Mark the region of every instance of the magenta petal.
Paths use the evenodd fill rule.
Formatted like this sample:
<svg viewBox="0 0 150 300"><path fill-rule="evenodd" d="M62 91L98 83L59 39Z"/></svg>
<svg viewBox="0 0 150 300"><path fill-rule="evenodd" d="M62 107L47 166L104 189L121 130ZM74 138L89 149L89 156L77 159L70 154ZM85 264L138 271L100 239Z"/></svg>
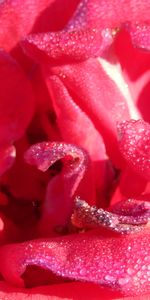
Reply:
<svg viewBox="0 0 150 300"><path fill-rule="evenodd" d="M4 299L11 300L37 300L37 296L39 300L58 300L62 299L69 300L76 299L85 300L83 299L90 300L94 300L92 299L98 300L100 296L104 298L105 300L109 300L116 299L120 298L122 293L114 291L114 293L110 288L106 288L99 286L95 284L82 282L69 282L62 284L57 284L57 289L55 284L47 286L42 286L30 289L22 288L17 288L5 282L1 281L0 282L0 299ZM136 299L138 298L130 299L131 300L149 300L146 298L141 298Z"/></svg>
<svg viewBox="0 0 150 300"><path fill-rule="evenodd" d="M126 3L124 0L118 1L118 0L106 2L99 2L99 0L81 0L74 14L68 23L62 31L41 33L30 35L21 43L26 52L35 60L45 62L47 57L56 62L73 61L78 61L87 59L90 57L96 57L101 55L113 42L113 35L117 33L117 30L129 22L128 28L135 43L139 46L145 47L148 43L148 30L144 26L145 22L149 25L149 14L148 16L149 4L145 1L137 4L132 0L128 0ZM136 30L132 28L137 22L138 21L141 28L137 27Z"/></svg>
<svg viewBox="0 0 150 300"><path fill-rule="evenodd" d="M37 265L50 270L56 274L67 278L91 282L112 287L114 289L119 290L125 295L141 295L150 291L150 283L149 285L150 275L149 269L150 259L149 253L150 249L150 236L149 231L145 231L142 233L125 237L115 237L105 238L91 233L74 235L50 240L37 240L20 244L9 245L2 247L0 251L1 257L1 263L0 270L5 279L10 282L17 285L22 285L23 281L20 277L23 273L27 265Z"/></svg>
<svg viewBox="0 0 150 300"><path fill-rule="evenodd" d="M22 1L18 0L14 1L14 0L8 1L0 1L0 25L1 29L0 34L0 47L4 48L5 50L10 51L20 40L20 39L24 37L32 31L35 32L43 32L49 30L57 30L63 27L73 12L79 0L64 0L62 5L61 0L39 0L35 1L27 0Z"/></svg>
<svg viewBox="0 0 150 300"><path fill-rule="evenodd" d="M131 121L126 121L119 124L118 125L119 144L121 152L124 157L127 161L130 167L141 176L147 180L148 182L150 179L150 125L142 120L134 121L136 120L129 120Z"/></svg>
<svg viewBox="0 0 150 300"><path fill-rule="evenodd" d="M34 59L38 61L45 62L47 58L52 62L56 61L60 63L65 61L65 63L80 61L85 60L91 57L98 57L101 53L112 41L111 33L107 30L105 34L100 32L100 30L96 29L88 29L90 28L84 30L67 32L67 31L47 33L41 33L33 35L29 35L25 40L21 42L21 44L27 53Z"/></svg>
<svg viewBox="0 0 150 300"><path fill-rule="evenodd" d="M113 28L118 26L122 23L124 23L131 20L133 22L149 22L149 12L150 6L149 1L143 0L144 1L124 0L113 0L107 1L91 0L81 0L70 22L69 21L68 27L73 28L77 28L83 26L83 27L89 25L89 27L109 28Z"/></svg>
<svg viewBox="0 0 150 300"><path fill-rule="evenodd" d="M149 203L142 201L139 203L138 201L131 199L125 201L121 201L118 205L108 211L101 208L97 208L96 206L91 206L85 201L78 198L75 200L75 204L74 211L72 217L72 222L76 227L81 228L89 228L87 229L99 227L101 228L104 227L110 230L124 234L128 234L138 232L143 230L143 226L147 226L150 219L150 207Z"/></svg>
<svg viewBox="0 0 150 300"><path fill-rule="evenodd" d="M1 85L0 94L0 145L9 145L19 138L21 138L25 131L33 115L34 109L34 100L33 91L29 81L21 69L19 65L14 59L2 50L0 52L0 87Z"/></svg>
<svg viewBox="0 0 150 300"><path fill-rule="evenodd" d="M125 25L125 27L129 32L131 36L132 40L134 46L145 49L146 50L150 50L150 25L148 24L140 25L142 24L130 25L132 24L129 24Z"/></svg>
<svg viewBox="0 0 150 300"><path fill-rule="evenodd" d="M89 59L89 60L81 63L56 67L49 70L49 74L51 72L55 75L57 75L64 84L74 101L88 116L92 121L95 126L102 135L103 136L107 151L111 159L118 165L122 163L122 159L120 153L119 153L117 137L116 124L117 121L126 120L130 118L128 108L125 99L115 84L106 73L103 68L100 61L93 59Z"/></svg>
<svg viewBox="0 0 150 300"><path fill-rule="evenodd" d="M1 175L8 169L12 166L15 160L16 154L16 150L14 146L8 146L8 147L0 149L0 175Z"/></svg>
<svg viewBox="0 0 150 300"><path fill-rule="evenodd" d="M107 165L107 158L104 143L100 134L95 128L90 119L80 108L74 101L66 88L63 83L58 76L51 76L47 78L47 85L50 93L57 118L57 123L62 136L63 140L69 143L73 143L85 149L88 153L90 157L91 162L89 166L83 181L82 182L80 190L77 191L77 194L90 203L95 201L96 193L94 192L98 191L102 195L99 200L102 204L102 198L107 184L109 184L109 178L107 182L106 182L105 178L109 176L108 174L110 170ZM87 183L90 182L90 184Z"/></svg>
<svg viewBox="0 0 150 300"><path fill-rule="evenodd" d="M63 159L64 165L63 169L60 173L50 180L47 190L46 199L43 208L43 214L41 222L41 227L49 232L52 225L63 225L68 222L72 211L73 202L72 198L79 184L83 177L87 167L88 160L88 156L86 152L82 149L74 145L58 142L44 142L31 146L25 154L25 160L32 165L36 165L38 169L44 172L45 171L58 160Z"/></svg>

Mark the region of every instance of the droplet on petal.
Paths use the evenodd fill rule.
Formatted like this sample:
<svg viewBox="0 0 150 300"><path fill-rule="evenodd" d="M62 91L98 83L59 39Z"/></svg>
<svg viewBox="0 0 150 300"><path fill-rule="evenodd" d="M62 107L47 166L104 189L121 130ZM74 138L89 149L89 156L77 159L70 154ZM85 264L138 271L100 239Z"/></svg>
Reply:
<svg viewBox="0 0 150 300"><path fill-rule="evenodd" d="M72 216L72 222L76 227L81 228L88 229L93 228L104 227L115 232L128 234L138 232L142 230L144 225L147 226L150 219L150 208L146 208L148 207L143 205L146 203L142 202L138 203L138 201L134 200L121 201L119 204L115 205L115 208L110 208L109 211L99 208L99 209L94 206L90 206L89 204L82 200L76 197L74 212Z"/></svg>
<svg viewBox="0 0 150 300"><path fill-rule="evenodd" d="M24 50L34 59L38 61L45 62L46 60L55 61L60 63L65 61L65 63L80 61L85 60L91 57L99 57L104 48L106 48L111 41L112 43L111 30L108 29L101 32L97 29L93 28L86 28L88 29L75 30L69 32L65 30L60 32L41 33L32 35L30 35L21 43Z"/></svg>
<svg viewBox="0 0 150 300"><path fill-rule="evenodd" d="M102 286L106 286L121 292L123 296L139 295L139 296L150 291L150 286L149 282L150 278L150 274L149 270L150 260L149 252L150 248L150 236L149 231L144 230L144 231L135 235L121 236L113 236L109 235L109 237L98 235L96 230L85 233L69 235L64 237L49 239L40 239L28 242L3 246L0 250L1 261L0 268L0 272L7 282L20 286L24 285L21 276L25 271L27 266L34 265L49 270L55 274L72 280L92 282Z"/></svg>
<svg viewBox="0 0 150 300"><path fill-rule="evenodd" d="M41 231L49 233L51 228L55 226L63 226L68 222L71 215L73 205L73 201L72 197L74 194L79 184L83 177L87 167L88 161L88 156L85 150L74 145L61 142L42 142L44 143L39 143L32 146L29 149L25 154L25 160L30 164L37 166L38 169L44 172L58 160L62 159L64 167L60 173L50 180L47 189L46 197L45 202L43 205L43 209L41 221L40 223Z"/></svg>
<svg viewBox="0 0 150 300"><path fill-rule="evenodd" d="M139 48L144 49L149 51L150 49L150 25L148 24L132 24L128 23L124 25L125 29L127 29L129 32L134 46L138 47Z"/></svg>
<svg viewBox="0 0 150 300"><path fill-rule="evenodd" d="M126 160L130 167L134 169L137 173L148 181L150 180L150 125L142 120L132 120L128 121L125 121L121 123L118 124L118 132L119 144L120 150L123 156Z"/></svg>

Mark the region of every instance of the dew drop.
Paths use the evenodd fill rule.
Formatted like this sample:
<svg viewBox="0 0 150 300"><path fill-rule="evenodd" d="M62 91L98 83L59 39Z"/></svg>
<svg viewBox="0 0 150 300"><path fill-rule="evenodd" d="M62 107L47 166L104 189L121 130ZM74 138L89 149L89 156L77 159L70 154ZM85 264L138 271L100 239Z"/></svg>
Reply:
<svg viewBox="0 0 150 300"><path fill-rule="evenodd" d="M130 275L134 274L135 270L134 272L134 269L128 268L127 271L128 274Z"/></svg>
<svg viewBox="0 0 150 300"><path fill-rule="evenodd" d="M116 278L110 275L107 275L104 277L105 281L110 282L115 282L116 280Z"/></svg>
<svg viewBox="0 0 150 300"><path fill-rule="evenodd" d="M124 277L118 279L119 286L120 285L125 285L129 282L130 278L128 277L126 277L122 278Z"/></svg>
<svg viewBox="0 0 150 300"><path fill-rule="evenodd" d="M79 273L81 274L79 275L86 275L87 274L87 270L83 268L84 269L81 269Z"/></svg>

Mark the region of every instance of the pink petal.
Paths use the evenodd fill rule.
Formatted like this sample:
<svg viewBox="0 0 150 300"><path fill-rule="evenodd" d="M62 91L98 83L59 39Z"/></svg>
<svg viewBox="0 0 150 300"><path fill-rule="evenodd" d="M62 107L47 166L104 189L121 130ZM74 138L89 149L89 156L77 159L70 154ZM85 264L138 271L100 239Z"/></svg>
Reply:
<svg viewBox="0 0 150 300"><path fill-rule="evenodd" d="M69 32L65 30L61 32L43 33L39 34L31 35L21 42L21 44L25 50L25 52L38 61L40 59L44 63L48 59L53 64L55 60L58 63L63 63L65 60L65 63L80 61L85 60L91 57L98 57L103 51L106 48L112 43L112 38L111 33L107 30L101 33L99 29L91 29L82 29L79 31L71 31Z"/></svg>
<svg viewBox="0 0 150 300"><path fill-rule="evenodd" d="M122 23L124 23L128 21L141 23L142 22L149 22L149 12L150 6L149 2L145 0L141 2L140 1L136 2L133 0L127 0L129 1L124 0L118 1L120 0L110 0L109 2L96 0L81 0L79 5L72 18L68 26L72 28L76 28L89 25L89 27L103 27L108 28L108 27L112 28L117 27Z"/></svg>
<svg viewBox="0 0 150 300"><path fill-rule="evenodd" d="M0 213L0 245L12 242L14 242L18 241L19 236L20 232L20 230L12 221L12 220L7 217L2 213Z"/></svg>
<svg viewBox="0 0 150 300"><path fill-rule="evenodd" d="M97 208L96 206L91 206L85 201L78 198L75 200L75 204L74 211L72 217L72 222L76 227L84 229L87 228L87 229L99 227L103 227L113 231L118 232L124 234L128 234L141 231L143 228L143 226L147 226L150 219L150 207L149 203L143 201L139 202L135 200L131 199L118 203L115 207L110 208L109 211L101 208Z"/></svg>
<svg viewBox="0 0 150 300"><path fill-rule="evenodd" d="M133 100L137 108L141 114L144 120L148 122L150 121L150 117L149 112L147 108L149 104L148 98L149 100L150 80L150 74L149 70L150 66L150 55L149 51L146 51L133 46L132 42L126 27L121 30L117 34L114 42L115 50L123 71L122 75L123 75L129 87L130 92ZM142 39L142 34L138 37ZM136 40L135 43L136 46Z"/></svg>
<svg viewBox="0 0 150 300"><path fill-rule="evenodd" d="M1 148L0 153L0 175L1 175L6 172L8 168L9 169L13 164L15 160L16 154L16 150L14 146L10 146L3 148L3 147Z"/></svg>
<svg viewBox="0 0 150 300"><path fill-rule="evenodd" d="M120 1L116 0L112 0L107 3L106 1L92 0L81 0L72 18L69 22L67 26L67 30L72 30L89 27L90 28L99 28L103 37L102 45L103 45L105 49L105 40L111 45L113 34L116 34L119 28L123 26L127 26L133 40L133 43L139 47L143 48L148 49L149 39L149 19L148 12L150 8L149 2L145 1L139 2L137 3L133 0L127 0L129 1L122 0Z"/></svg>
<svg viewBox="0 0 150 300"><path fill-rule="evenodd" d="M150 25L148 24L138 24L134 25L126 24L125 27L129 32L131 36L133 44L133 45L146 50L150 50Z"/></svg>
<svg viewBox="0 0 150 300"><path fill-rule="evenodd" d="M102 138L98 132L95 128L91 121L87 116L73 100L71 96L66 88L60 79L56 76L52 76L49 78L47 78L47 85L49 89L55 111L57 118L57 123L62 137L65 142L72 143L76 144L85 149L88 153L90 157L91 162L85 176L81 184L81 188L76 193L85 199L90 203L95 201L96 196L95 191L99 191L99 195L100 203L102 204L105 192L108 187L113 176L108 164L107 159L105 147ZM107 182L105 181L107 176ZM87 183L90 182L90 185Z"/></svg>
<svg viewBox="0 0 150 300"><path fill-rule="evenodd" d="M41 221L43 225L47 227L49 233L49 229L51 222L53 225L64 225L69 220L73 205L72 198L79 184L82 179L87 167L88 157L85 151L78 147L71 144L67 144L59 142L44 142L32 146L25 154L25 159L29 164L36 165L38 169L44 172L52 165L57 161L64 158L64 168L62 172L54 177L48 184L46 199L43 210L43 218Z"/></svg>
<svg viewBox="0 0 150 300"><path fill-rule="evenodd" d="M141 176L148 181L150 180L150 163L149 159L150 155L150 125L142 120L134 121L136 120L129 120L131 121L126 121L118 125L119 137L119 143L121 152L124 157L127 161L130 167Z"/></svg>
<svg viewBox="0 0 150 300"><path fill-rule="evenodd" d="M115 299L119 299L117 298L122 296L119 292L112 292L112 290L107 288L104 288L94 284L88 283L73 282L69 283L46 286L36 287L38 288L26 289L14 287L2 281L0 281L0 295L1 299L5 299L7 296L7 300L26 300L24 299L33 300L37 300L37 296L39 300L52 300L63 299L67 300L76 299L73 297L79 298L77 299L84 300L85 298L88 300L97 299L99 299L99 297L105 297L106 300L110 300ZM139 300L147 300L149 299L143 297L138 299ZM135 300L137 300L137 299L136 297Z"/></svg>
<svg viewBox="0 0 150 300"><path fill-rule="evenodd" d="M102 135L105 143L108 154L113 161L118 165L122 165L122 159L119 153L118 144L116 133L116 122L120 120L125 120L130 118L128 108L125 99L118 89L115 84L106 73L103 68L100 61L98 61L95 59L88 59L90 60L81 63L56 67L54 67L46 73L48 77L51 72L55 75L57 75L67 88L69 93L74 100L74 101L87 115L92 121L95 126Z"/></svg>
<svg viewBox="0 0 150 300"><path fill-rule="evenodd" d="M21 38L25 37L28 33L32 31L37 32L35 31L41 32L49 30L57 30L63 27L73 12L79 0L63 0L63 5L61 5L61 1L49 0L40 0L36 1L26 0L20 2L19 0L14 1L14 0L9 1L2 1L0 4L0 25L1 29L0 34L0 46L4 48L4 49L8 51L12 49L19 42Z"/></svg>
<svg viewBox="0 0 150 300"><path fill-rule="evenodd" d="M137 173L132 167L128 166L122 171L120 178L119 187L122 194L123 195L129 198L134 197L136 197L140 195L145 191L147 184L147 180L144 178L143 178L142 174Z"/></svg>
<svg viewBox="0 0 150 300"><path fill-rule="evenodd" d="M17 63L7 54L1 50L0 53L0 87L1 85L0 94L0 142L0 147L3 143L3 145L11 144L23 135L32 117L34 110L34 98L32 89L28 80L22 71Z"/></svg>
<svg viewBox="0 0 150 300"><path fill-rule="evenodd" d="M135 235L130 235L126 237L101 237L94 233L82 234L68 236L51 240L37 240L20 244L9 245L1 247L0 251L1 255L1 264L0 269L2 274L7 281L16 285L23 285L23 281L20 277L24 272L27 265L36 265L50 270L56 274L67 278L97 283L97 284L109 286L113 289L121 291L125 295L142 295L150 291L150 286L149 281L150 277L149 270L150 258L149 253L150 237L149 230Z"/></svg>
<svg viewBox="0 0 150 300"><path fill-rule="evenodd" d="M67 62L72 61L84 60L90 57L99 57L113 42L114 36L122 25L127 24L128 30L131 31L131 35L133 38L133 42L139 46L145 47L148 43L148 31L144 26L149 23L149 19L148 14L149 4L145 1L141 3L135 4L133 0L128 1L128 5L124 0L120 2L117 0L113 1L109 1L109 3L101 2L100 4L99 0L81 0L74 14L68 23L62 31L54 32L47 32L51 30L45 30L41 33L31 35L23 41L22 45L26 52L37 61L39 57L44 63L49 56L51 62L56 61L60 63L66 60ZM138 19L139 25L142 23L140 31L138 27L133 29L132 25L134 26Z"/></svg>

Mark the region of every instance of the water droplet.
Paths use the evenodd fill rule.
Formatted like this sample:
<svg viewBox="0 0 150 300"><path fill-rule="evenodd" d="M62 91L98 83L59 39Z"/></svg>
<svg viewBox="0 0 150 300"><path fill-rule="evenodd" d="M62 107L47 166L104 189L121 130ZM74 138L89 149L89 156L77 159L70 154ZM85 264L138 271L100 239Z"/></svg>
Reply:
<svg viewBox="0 0 150 300"><path fill-rule="evenodd" d="M134 272L134 269L128 268L127 271L128 274L130 275L134 274L135 270Z"/></svg>
<svg viewBox="0 0 150 300"><path fill-rule="evenodd" d="M80 270L80 275L86 275L87 274L87 270L83 268L83 269Z"/></svg>
<svg viewBox="0 0 150 300"><path fill-rule="evenodd" d="M116 278L110 275L106 275L104 278L106 281L111 282L115 282L116 280Z"/></svg>
<svg viewBox="0 0 150 300"><path fill-rule="evenodd" d="M150 278L150 271L147 271L147 276L149 276Z"/></svg>
<svg viewBox="0 0 150 300"><path fill-rule="evenodd" d="M138 271L137 274L138 277L141 277L142 276L142 272L140 271Z"/></svg>
<svg viewBox="0 0 150 300"><path fill-rule="evenodd" d="M124 277L118 279L119 286L120 285L124 285L128 283L130 279L129 277L125 277L123 278Z"/></svg>

